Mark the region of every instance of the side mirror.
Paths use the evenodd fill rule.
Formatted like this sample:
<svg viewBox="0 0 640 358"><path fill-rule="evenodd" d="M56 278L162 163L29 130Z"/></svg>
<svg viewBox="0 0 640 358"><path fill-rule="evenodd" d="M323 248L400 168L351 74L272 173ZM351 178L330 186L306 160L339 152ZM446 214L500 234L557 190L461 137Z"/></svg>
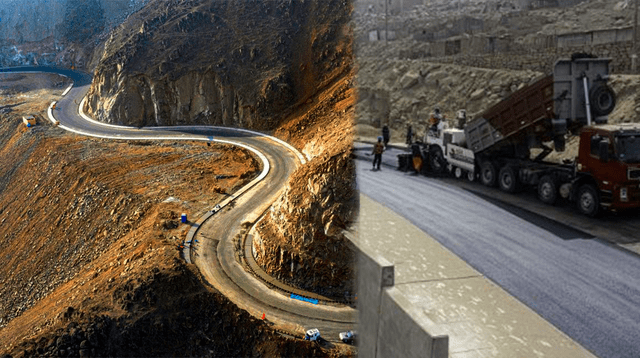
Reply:
<svg viewBox="0 0 640 358"><path fill-rule="evenodd" d="M609 161L609 141L606 139L604 139L598 143L599 155L601 161L605 163Z"/></svg>

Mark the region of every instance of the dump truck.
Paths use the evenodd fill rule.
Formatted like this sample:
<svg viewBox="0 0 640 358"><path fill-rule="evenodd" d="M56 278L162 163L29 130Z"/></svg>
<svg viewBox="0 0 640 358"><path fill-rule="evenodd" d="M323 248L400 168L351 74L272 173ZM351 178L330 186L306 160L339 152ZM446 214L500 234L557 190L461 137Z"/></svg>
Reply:
<svg viewBox="0 0 640 358"><path fill-rule="evenodd" d="M604 209L617 210L640 207L640 124L608 124L608 115L614 110L616 99L615 94L608 85L610 59L574 55L571 59L562 59L555 62L553 74L543 77L515 92L464 125L427 132L422 143L413 144L413 153L399 159L400 165L406 167L409 161L406 157L419 155L428 165L427 170L437 173L451 172L455 177L478 181L487 186L498 186L502 191L514 193L533 186L540 200L553 205L560 197L576 203L578 211L589 216L595 216ZM579 136L578 158L560 163L544 160L553 151L564 151L568 136Z"/></svg>

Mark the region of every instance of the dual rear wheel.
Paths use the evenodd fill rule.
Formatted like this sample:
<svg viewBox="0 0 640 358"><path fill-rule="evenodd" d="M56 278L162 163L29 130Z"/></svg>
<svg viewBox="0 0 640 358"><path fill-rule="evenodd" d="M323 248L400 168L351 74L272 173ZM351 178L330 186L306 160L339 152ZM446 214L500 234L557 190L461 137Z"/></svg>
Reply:
<svg viewBox="0 0 640 358"><path fill-rule="evenodd" d="M517 167L509 164L505 165L498 170L498 166L494 163L490 161L483 161L480 166L480 180L483 185L490 187L498 186L503 191L511 193L514 193L520 190L521 186L519 178L519 171Z"/></svg>
<svg viewBox="0 0 640 358"><path fill-rule="evenodd" d="M514 193L520 190L522 186L519 177L519 169L515 166L508 164L497 170L497 165L490 161L485 161L480 164L480 170L479 177L482 184L489 187L493 187L498 186L502 191ZM599 213L600 203L598 192L595 186L591 184L584 184L579 187L577 193L576 202L577 208L582 214L593 217ZM558 199L559 193L559 183L553 175L546 174L541 177L538 183L537 192L539 199L544 203L550 205L554 205ZM453 168L453 173L456 178L460 178L464 175L464 171L460 168ZM473 174L470 174L470 180L473 180Z"/></svg>
<svg viewBox="0 0 640 358"><path fill-rule="evenodd" d="M576 205L579 212L584 215L592 217L597 216L600 210L600 200L598 192L594 184L582 184L578 189L576 197ZM546 175L541 177L538 186L538 196L541 201L552 206L558 200L559 184L551 175Z"/></svg>

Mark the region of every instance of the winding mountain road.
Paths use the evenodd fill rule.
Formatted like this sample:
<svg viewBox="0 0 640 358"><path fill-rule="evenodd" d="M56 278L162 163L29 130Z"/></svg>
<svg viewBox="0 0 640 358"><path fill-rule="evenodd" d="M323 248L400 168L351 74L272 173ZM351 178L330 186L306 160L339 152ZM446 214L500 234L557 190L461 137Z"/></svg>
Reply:
<svg viewBox="0 0 640 358"><path fill-rule="evenodd" d="M360 192L389 208L408 220L536 312L570 337L601 358L640 358L640 275L640 256L636 253L622 248L640 241L640 219L632 213L606 216L596 219L581 216L570 207L552 207L539 203L531 194L511 195L475 183L414 175L396 170L398 150L390 150L383 155L382 171L371 171L371 164L363 154L370 152L372 144L358 144L357 179Z"/></svg>
<svg viewBox="0 0 640 358"><path fill-rule="evenodd" d="M48 114L51 120L59 122L59 127L77 134L110 139L133 140L196 140L217 142L240 146L253 152L262 159L265 169L259 178L240 190L243 194L235 199L234 203L221 210L202 223L195 236L199 244L191 246L191 257L209 283L241 307L260 318L264 313L267 320L278 328L300 336L307 328L319 328L326 340L337 342L338 332L353 328L357 315L355 310L347 306L317 305L295 300L271 289L244 269L236 259L237 255L233 239L240 231L244 222L254 223L278 196L290 175L299 164L304 164L306 160L297 150L280 140L261 133L240 129L206 126L152 127L137 128L104 124L94 121L79 111L80 105L89 88L91 77L82 72L42 67L0 69L0 72L40 72L55 73L69 77L74 83L56 104L55 109L51 106ZM219 203L211 203L212 208Z"/></svg>

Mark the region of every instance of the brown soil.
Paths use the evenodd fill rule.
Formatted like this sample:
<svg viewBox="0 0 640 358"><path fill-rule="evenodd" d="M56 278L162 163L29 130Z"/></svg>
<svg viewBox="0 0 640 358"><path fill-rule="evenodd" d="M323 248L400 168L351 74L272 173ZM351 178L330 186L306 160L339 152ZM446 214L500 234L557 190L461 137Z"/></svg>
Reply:
<svg viewBox="0 0 640 358"><path fill-rule="evenodd" d="M197 273L180 259L178 248L191 225L180 223L180 213L187 213L192 220L255 176L260 170L258 162L246 151L230 146L175 142L116 142L72 136L52 126L40 114L36 128L28 129L21 124L21 114L42 113L57 94L36 89L39 82L15 77L12 86L2 90L13 91L15 96L3 99L0 106L11 111L0 115L0 252L4 264L0 269L0 352L16 357L32 356L340 356L339 348L328 351L308 342L281 337L272 331L265 323L250 316L204 284Z"/></svg>

